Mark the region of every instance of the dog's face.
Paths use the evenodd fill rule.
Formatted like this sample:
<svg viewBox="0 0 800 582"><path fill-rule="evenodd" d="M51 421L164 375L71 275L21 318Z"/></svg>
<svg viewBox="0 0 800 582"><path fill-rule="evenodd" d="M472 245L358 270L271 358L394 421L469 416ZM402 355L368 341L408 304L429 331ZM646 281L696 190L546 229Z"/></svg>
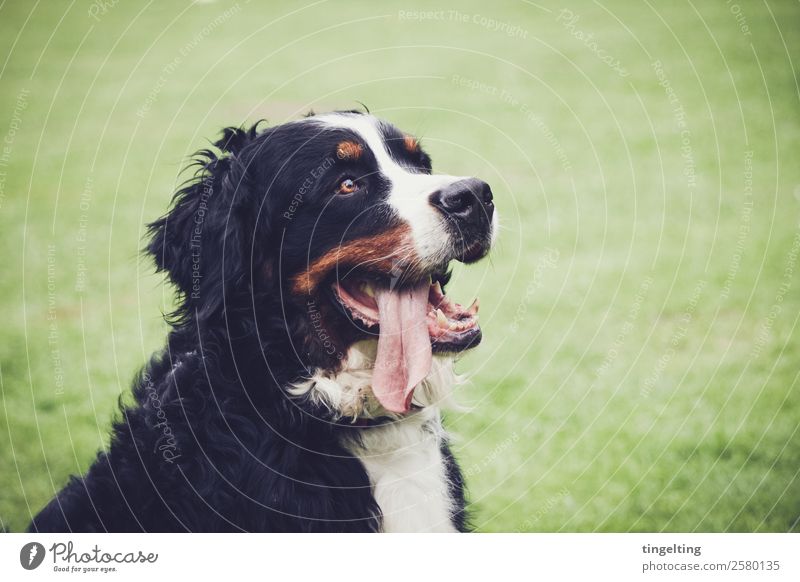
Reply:
<svg viewBox="0 0 800 582"><path fill-rule="evenodd" d="M358 340L377 339L377 354L372 382L373 393L387 411L404 412L409 409L413 388L429 373L433 352L458 352L477 345L481 338L476 303L466 308L448 299L443 290L451 260L473 263L488 254L498 227L490 186L478 179L432 173L430 159L414 137L370 115L349 112L320 115L275 127L259 133L227 135L218 145L232 153L229 158L212 161L226 166L208 173L224 201L206 213L225 216L223 240L212 240L215 247L230 245L230 250L217 257L218 249L204 253L204 261L228 261L232 269L209 274L221 278L222 292L233 299L244 281L250 281L251 295L267 284L278 291L284 302L305 306L305 315L313 320L310 337L292 338L301 342L330 341L341 351ZM186 212L173 217L188 196L180 196L173 211L153 227L156 234L149 250L159 257L170 222L180 221ZM164 259L158 265L169 272L187 296L191 296L195 278L184 272L178 278ZM200 277L199 292L214 293L209 282Z"/></svg>

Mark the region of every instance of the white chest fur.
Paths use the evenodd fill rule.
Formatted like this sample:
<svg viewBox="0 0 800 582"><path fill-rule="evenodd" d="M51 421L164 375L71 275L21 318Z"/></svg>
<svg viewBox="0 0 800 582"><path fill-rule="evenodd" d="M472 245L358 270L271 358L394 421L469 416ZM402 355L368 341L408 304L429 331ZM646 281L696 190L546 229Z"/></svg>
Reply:
<svg viewBox="0 0 800 582"><path fill-rule="evenodd" d="M383 513L383 530L387 532L454 532L451 519L452 501L448 492L447 474L440 447L445 436L441 425L440 410L445 407L455 408L451 391L463 380L454 372L452 358L435 356L429 376L415 389L413 402L422 410L383 425L360 429L360 442L345 442L345 446L362 461L371 481L374 496ZM332 373L319 371L306 380L295 385L291 392L295 397L310 399L334 412L338 418L371 418L388 415L373 396L371 387L377 341L371 340L358 343L351 348L341 370Z"/></svg>
<svg viewBox="0 0 800 582"><path fill-rule="evenodd" d="M364 464L373 488L373 494L383 514L383 532L455 532L451 520L452 502L448 490L447 474L440 448L443 436L438 409L429 408L401 421L362 430L361 443L353 443L348 447Z"/></svg>

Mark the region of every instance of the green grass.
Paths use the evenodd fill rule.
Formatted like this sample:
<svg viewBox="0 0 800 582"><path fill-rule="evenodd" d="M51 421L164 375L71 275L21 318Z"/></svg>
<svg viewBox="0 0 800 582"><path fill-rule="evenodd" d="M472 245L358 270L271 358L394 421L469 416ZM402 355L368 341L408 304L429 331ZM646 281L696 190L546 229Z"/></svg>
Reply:
<svg viewBox="0 0 800 582"><path fill-rule="evenodd" d="M162 343L166 328L159 315L171 305L169 290L138 255L145 223L164 211L186 157L224 126L265 117L275 123L315 110L369 105L372 111L419 135L441 171L481 176L492 183L505 228L491 262L456 271L452 288L459 299L480 293L485 342L459 364L473 378L461 396L472 411L448 414L456 450L468 475L476 525L483 531L797 531L800 512L800 401L798 394L800 287L796 249L800 203L798 88L799 4L739 1L741 24L726 2L641 5L620 0L567 5L580 18L569 26L561 4L453 2L467 22L450 16L418 23L399 13L424 9L423 3L323 2L304 8L286 3L118 3L93 19L91 3L37 4L11 0L0 6L0 46L6 61L0 77L0 130L4 143L0 196L1 310L0 525L18 531L72 473L84 471L104 442L119 397L126 398L133 374ZM478 14L521 28L513 36L472 21ZM690 150L684 152L675 107L682 108ZM600 58L618 59L623 76Z"/></svg>

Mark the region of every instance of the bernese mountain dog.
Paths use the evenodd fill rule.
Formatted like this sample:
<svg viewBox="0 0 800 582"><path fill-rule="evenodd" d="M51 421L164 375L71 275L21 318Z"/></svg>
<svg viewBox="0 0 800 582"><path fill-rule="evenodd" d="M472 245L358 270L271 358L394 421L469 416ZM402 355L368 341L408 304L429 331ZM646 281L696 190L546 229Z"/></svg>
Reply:
<svg viewBox="0 0 800 582"><path fill-rule="evenodd" d="M497 217L490 187L480 179L432 173L431 160L415 137L367 113L347 111L316 115L268 128L226 128L214 151L205 149L196 155L197 173L175 194L170 212L150 225L147 251L177 289L178 296L165 349L153 357L134 382L135 405L123 406L106 451L101 451L84 477L74 477L31 522L30 532L209 532L232 531L289 532L452 532L468 530L464 483L440 418L459 379L453 369L454 357L481 341L477 301L466 308L445 295L451 261L473 263L488 254L497 232Z"/></svg>

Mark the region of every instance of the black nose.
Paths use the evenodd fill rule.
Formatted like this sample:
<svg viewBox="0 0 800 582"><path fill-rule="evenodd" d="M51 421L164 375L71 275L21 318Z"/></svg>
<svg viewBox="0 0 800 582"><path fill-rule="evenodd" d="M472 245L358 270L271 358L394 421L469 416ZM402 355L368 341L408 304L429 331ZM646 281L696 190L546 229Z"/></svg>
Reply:
<svg viewBox="0 0 800 582"><path fill-rule="evenodd" d="M490 186L486 183L476 178L469 178L455 182L432 194L430 198L431 204L449 217L471 222L491 222L494 209L493 198Z"/></svg>

